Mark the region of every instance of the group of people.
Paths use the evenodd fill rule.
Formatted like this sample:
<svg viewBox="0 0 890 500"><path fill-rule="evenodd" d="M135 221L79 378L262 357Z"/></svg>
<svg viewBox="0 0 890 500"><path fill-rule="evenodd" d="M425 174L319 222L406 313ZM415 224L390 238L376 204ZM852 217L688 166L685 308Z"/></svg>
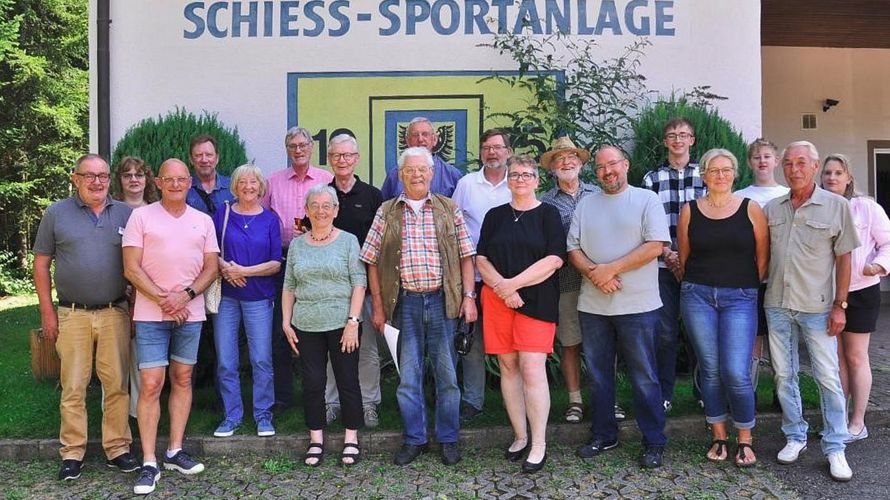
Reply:
<svg viewBox="0 0 890 500"><path fill-rule="evenodd" d="M798 337L806 341L823 398L823 445L834 480L853 476L844 457L844 442L868 437L864 416L871 380L867 352L880 301L878 280L890 270L890 222L880 206L855 191L848 159L831 154L821 166L814 145L796 141L782 151L760 138L747 154L755 184L733 193L739 163L730 151L715 148L693 163L694 126L684 119L672 119L663 130L668 159L644 177L642 188L628 185L629 162L622 148L608 144L591 153L560 137L540 159L513 154L508 131L489 129L480 137L480 170L465 175L433 153L439 138L431 121L420 116L408 124L405 149L379 191L354 174L361 155L354 136L334 136L326 149L331 172L312 165L313 138L308 130L294 126L284 137L290 166L266 178L258 167L244 164L227 177L215 171L219 160L213 136L194 137L189 157L193 173L178 159L163 161L156 176L140 158L124 157L113 173L100 155L83 155L72 173L75 194L48 207L35 240L34 274L44 332L56 340L61 362L61 481L79 478L87 443L85 394L94 361L104 391L102 443L110 466L138 474L133 493L150 494L160 477L156 445L161 391L169 375L169 444L159 459L164 468L194 475L205 467L182 449L203 322L210 317L218 392L224 416L213 435L231 437L244 423L238 338L243 325L252 373L252 409L257 436L274 436L273 409L295 407L293 363L298 355L309 440L303 463L318 467L325 457L325 427L341 418L345 432L339 462L349 467L362 459L357 429L376 426L381 395L377 338L388 323L399 330L397 403L404 423L403 443L393 462L408 465L429 448L424 372L431 368L435 384L434 436L443 464L459 462L459 426L484 411L485 354L497 356L502 396L515 437L503 455L530 474L544 468L550 397L545 365L557 338L569 397L565 420L580 423L584 415L580 370L582 354L590 382L591 440L577 449L579 457L592 458L619 445L614 380L619 357L632 387L634 415L642 435L641 467L661 467L667 438L663 429L672 400L681 318L698 361L701 397L714 440L706 456L715 461L729 460L727 418L738 432L735 465L754 466L755 383L766 333L788 442L777 460L791 464L807 446L797 379ZM453 341L458 320L471 324L476 340L467 354L459 357ZM137 418L142 447L142 464L131 455L128 413ZM222 297L208 315L203 294L219 277ZM554 186L538 198L539 165L554 177ZM580 180L581 168L591 160L599 187ZM781 163L789 189L777 184L773 171ZM814 181L821 167L823 190Z"/></svg>

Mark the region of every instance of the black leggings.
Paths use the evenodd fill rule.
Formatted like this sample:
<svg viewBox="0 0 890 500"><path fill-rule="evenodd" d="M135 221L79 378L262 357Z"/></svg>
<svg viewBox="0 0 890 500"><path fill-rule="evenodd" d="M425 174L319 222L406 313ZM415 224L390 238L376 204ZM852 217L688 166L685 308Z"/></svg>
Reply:
<svg viewBox="0 0 890 500"><path fill-rule="evenodd" d="M325 412L326 367L329 355L340 397L342 421L345 429L358 429L363 425L362 402L358 373L359 348L350 353L342 353L340 342L343 332L343 328L325 332L308 332L296 330L298 341L297 347L300 353L302 375L304 407L306 424L310 430L324 429L326 425Z"/></svg>

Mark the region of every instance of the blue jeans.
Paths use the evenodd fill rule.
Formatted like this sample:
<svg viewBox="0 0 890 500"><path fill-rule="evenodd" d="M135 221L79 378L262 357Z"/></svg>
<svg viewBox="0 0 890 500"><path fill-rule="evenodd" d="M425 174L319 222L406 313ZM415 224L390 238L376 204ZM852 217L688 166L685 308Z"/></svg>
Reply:
<svg viewBox="0 0 890 500"><path fill-rule="evenodd" d="M162 367L168 366L170 359L181 364L194 366L197 362L198 349L203 321L188 322L178 325L173 321L135 321L136 341L136 349L139 369Z"/></svg>
<svg viewBox="0 0 890 500"><path fill-rule="evenodd" d="M725 422L727 418L727 402L728 402L735 428L749 429L755 426L755 400L750 375L750 364L757 327L757 288L724 288L692 283L684 281L681 285L680 306L684 322L696 353L699 365L701 388L707 422L711 424Z"/></svg>
<svg viewBox="0 0 890 500"><path fill-rule="evenodd" d="M429 355L436 385L436 399L435 424L436 440L440 443L457 443L459 435L459 420L460 392L457 381L456 370L457 353L454 348L455 320L446 318L444 294L440 292L422 294L402 291L396 313L400 324L399 349L400 383L396 393L405 428L404 435L405 444L420 446L427 443L427 414L423 386L425 357Z"/></svg>
<svg viewBox="0 0 890 500"><path fill-rule="evenodd" d="M634 412L644 446L663 446L668 442L664 433L665 415L655 365L655 330L658 317L658 310L624 315L608 316L579 312L584 359L591 379L592 422L591 427L593 438L611 442L618 438L618 426L614 415L615 395L615 354L619 351L626 364L626 371L633 389Z"/></svg>
<svg viewBox="0 0 890 500"><path fill-rule="evenodd" d="M213 315L214 337L217 356L217 386L222 400L225 418L234 422L241 422L244 414L239 373L239 327L243 319L252 371L253 385L253 414L256 422L272 418L271 408L274 402L272 358L272 324L274 304L272 300L242 301L223 295L220 304L218 314Z"/></svg>
<svg viewBox="0 0 890 500"><path fill-rule="evenodd" d="M680 343L679 310L679 303L680 289L679 284L672 272L664 268L659 268L658 273L660 297L663 305L658 311L658 317L656 331L656 350L657 374L660 386L661 400L666 401L672 401L676 375L677 351Z"/></svg>
<svg viewBox="0 0 890 500"><path fill-rule="evenodd" d="M769 330L769 343L777 393L782 409L783 417L782 430L788 441L806 442L808 425L804 419L798 379L799 365L798 338L803 337L809 353L814 376L819 386L823 419L822 451L826 454L845 450L844 440L848 435L846 416L846 403L840 380L837 352L837 338L827 335L829 313L806 313L783 308L765 308Z"/></svg>

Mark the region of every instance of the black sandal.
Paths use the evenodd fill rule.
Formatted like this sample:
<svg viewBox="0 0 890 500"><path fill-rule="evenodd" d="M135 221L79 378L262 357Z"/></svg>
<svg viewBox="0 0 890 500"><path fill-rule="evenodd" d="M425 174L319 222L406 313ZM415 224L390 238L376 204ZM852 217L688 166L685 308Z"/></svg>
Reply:
<svg viewBox="0 0 890 500"><path fill-rule="evenodd" d="M750 449L753 456L754 450L750 443L739 442L734 463L737 467L744 468L748 468L753 467L758 463L755 455L754 457L754 461L747 463L744 461L748 458L745 449Z"/></svg>
<svg viewBox="0 0 890 500"><path fill-rule="evenodd" d="M348 467L355 465L361 460L361 450L358 443L344 443L343 449L341 455L341 465ZM347 449L353 449L358 452L354 454L350 454L346 453ZM345 459L352 459L352 462L346 462Z"/></svg>
<svg viewBox="0 0 890 500"><path fill-rule="evenodd" d="M708 450L710 452L711 448L717 445L716 452L716 458L711 457L706 454L707 459L712 462L722 462L728 460L728 441L725 439L714 439L711 444ZM718 458L722 456L724 458Z"/></svg>
<svg viewBox="0 0 890 500"><path fill-rule="evenodd" d="M304 465L312 467L316 467L320 466L324 458L324 443L309 443L307 450L304 455ZM322 451L318 452L309 452L313 448L318 448ZM307 461L313 458L318 460L314 463L308 463Z"/></svg>

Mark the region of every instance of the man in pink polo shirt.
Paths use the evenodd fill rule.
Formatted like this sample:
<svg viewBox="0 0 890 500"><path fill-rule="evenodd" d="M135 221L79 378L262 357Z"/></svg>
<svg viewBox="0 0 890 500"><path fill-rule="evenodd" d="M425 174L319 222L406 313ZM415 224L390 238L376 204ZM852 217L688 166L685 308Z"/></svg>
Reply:
<svg viewBox="0 0 890 500"><path fill-rule="evenodd" d="M186 200L192 179L185 164L176 159L169 159L161 165L156 182L162 194L162 200L135 210L126 227L122 241L125 276L137 290L133 320L136 325L136 349L142 387L137 407L138 423L143 453L143 465L134 488L134 494L148 494L154 490L160 475L155 449L160 410L159 399L168 365L171 383L169 400L170 424L168 449L162 457L164 468L190 474L202 472L205 466L191 458L181 447L192 401L192 369L196 362L202 324L205 319L203 292L217 276L219 250L213 223L210 217L187 205Z"/></svg>
<svg viewBox="0 0 890 500"><path fill-rule="evenodd" d="M292 127L286 133L285 142L290 166L269 176L267 191L261 202L264 208L270 209L278 215L281 225L282 257L282 267L276 278L278 291L273 314L273 360L275 408L289 408L295 405L292 358L291 350L285 339L282 329L281 292L288 248L292 239L302 234L302 230L296 227L296 221L305 218L305 195L314 185L331 183L333 176L330 172L316 167L311 164L314 143L310 131L301 127Z"/></svg>

